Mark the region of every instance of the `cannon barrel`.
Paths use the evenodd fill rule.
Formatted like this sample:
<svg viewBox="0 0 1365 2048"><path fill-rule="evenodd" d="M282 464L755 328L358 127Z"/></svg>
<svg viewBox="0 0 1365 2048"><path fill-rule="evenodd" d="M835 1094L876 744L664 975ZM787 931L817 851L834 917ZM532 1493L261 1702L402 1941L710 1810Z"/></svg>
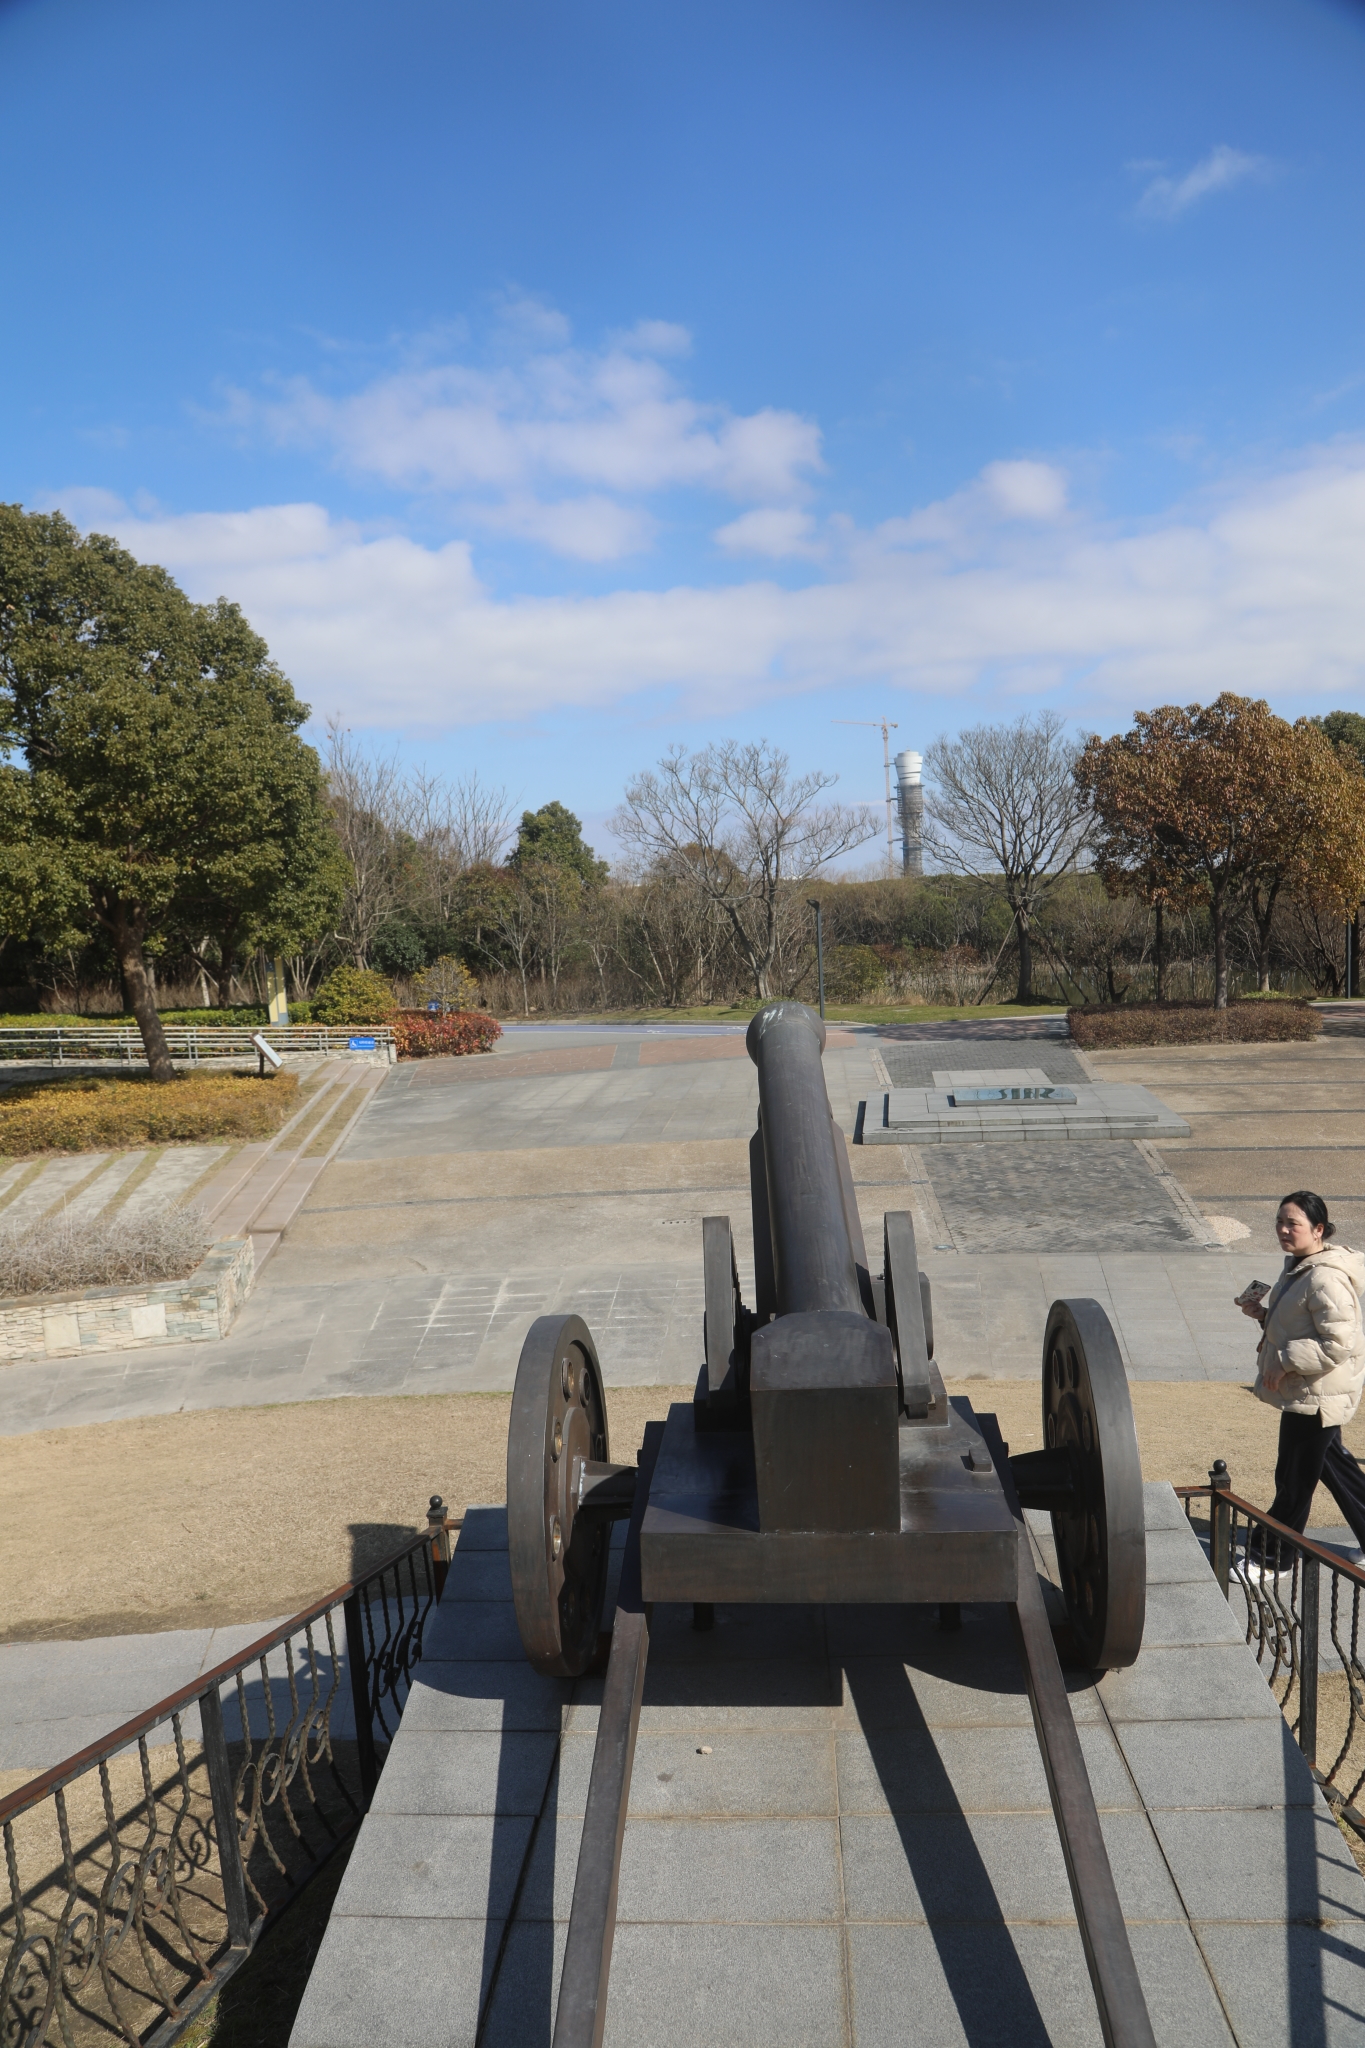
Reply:
<svg viewBox="0 0 1365 2048"><path fill-rule="evenodd" d="M745 1043L757 1069L777 1312L779 1316L833 1309L864 1313L836 1146L844 1140L832 1121L821 1061L825 1040L824 1024L803 1004L777 1001L762 1008L750 1022Z"/></svg>

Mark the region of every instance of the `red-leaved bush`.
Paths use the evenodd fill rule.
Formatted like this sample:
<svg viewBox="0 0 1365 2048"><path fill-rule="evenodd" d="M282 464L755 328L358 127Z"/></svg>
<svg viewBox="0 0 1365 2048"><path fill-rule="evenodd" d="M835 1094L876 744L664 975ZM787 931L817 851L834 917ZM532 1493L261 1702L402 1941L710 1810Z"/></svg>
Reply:
<svg viewBox="0 0 1365 2048"><path fill-rule="evenodd" d="M489 1051L501 1034L501 1026L493 1017L477 1012L452 1012L444 1013L404 1011L392 1022L393 1037L400 1058L461 1055Z"/></svg>

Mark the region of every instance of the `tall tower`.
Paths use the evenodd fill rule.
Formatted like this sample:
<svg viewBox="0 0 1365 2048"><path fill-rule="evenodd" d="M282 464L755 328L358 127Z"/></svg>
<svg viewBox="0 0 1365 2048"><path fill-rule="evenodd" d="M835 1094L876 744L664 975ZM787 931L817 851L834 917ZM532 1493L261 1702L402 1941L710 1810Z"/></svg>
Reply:
<svg viewBox="0 0 1365 2048"><path fill-rule="evenodd" d="M902 751L895 756L898 800L902 840L902 873L908 875L923 875L923 814L922 755L914 751Z"/></svg>

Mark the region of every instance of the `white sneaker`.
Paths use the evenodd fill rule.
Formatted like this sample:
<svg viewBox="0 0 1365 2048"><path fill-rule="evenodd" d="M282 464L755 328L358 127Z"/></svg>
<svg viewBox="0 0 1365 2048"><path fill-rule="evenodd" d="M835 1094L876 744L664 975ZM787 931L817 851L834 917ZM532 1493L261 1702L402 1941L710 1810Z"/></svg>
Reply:
<svg viewBox="0 0 1365 2048"><path fill-rule="evenodd" d="M1236 1561L1236 1570L1252 1584L1262 1586L1271 1591L1291 1585L1294 1574L1293 1566L1278 1568L1254 1559L1241 1558Z"/></svg>

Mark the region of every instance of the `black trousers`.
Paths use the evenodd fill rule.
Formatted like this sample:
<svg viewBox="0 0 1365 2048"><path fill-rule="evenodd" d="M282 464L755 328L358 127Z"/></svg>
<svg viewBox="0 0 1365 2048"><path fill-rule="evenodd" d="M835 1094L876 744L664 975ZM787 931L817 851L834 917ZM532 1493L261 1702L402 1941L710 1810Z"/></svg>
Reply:
<svg viewBox="0 0 1365 2048"><path fill-rule="evenodd" d="M1276 1493L1269 1512L1272 1518L1301 1533L1306 1529L1315 1489L1321 1481L1336 1502L1361 1547L1365 1550L1365 1470L1342 1444L1340 1426L1322 1426L1319 1415L1297 1415L1286 1412L1281 1415L1275 1479Z"/></svg>

